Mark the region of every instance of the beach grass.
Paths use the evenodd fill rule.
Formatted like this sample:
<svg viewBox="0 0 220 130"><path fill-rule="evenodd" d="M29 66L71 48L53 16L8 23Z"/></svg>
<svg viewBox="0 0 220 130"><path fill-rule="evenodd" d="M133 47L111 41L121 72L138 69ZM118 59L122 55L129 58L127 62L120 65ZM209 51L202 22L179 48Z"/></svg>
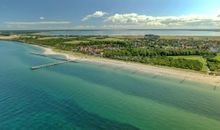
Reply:
<svg viewBox="0 0 220 130"><path fill-rule="evenodd" d="M215 57L213 58L217 60L220 61L220 53Z"/></svg>

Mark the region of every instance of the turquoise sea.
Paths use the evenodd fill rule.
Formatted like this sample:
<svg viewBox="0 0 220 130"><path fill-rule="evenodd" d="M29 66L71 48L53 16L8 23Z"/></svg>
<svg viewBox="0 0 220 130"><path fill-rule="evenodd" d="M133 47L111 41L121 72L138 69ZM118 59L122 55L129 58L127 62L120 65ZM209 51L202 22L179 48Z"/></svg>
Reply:
<svg viewBox="0 0 220 130"><path fill-rule="evenodd" d="M39 70L32 71L30 67L37 65L58 61L52 58L38 56L30 54L32 52L42 52L41 49L22 43L6 41L0 41L0 130L220 130L220 87L214 91L213 86L205 84L186 81L181 84L179 79L172 79L168 77L157 76L150 74L143 74L121 68L93 64L85 62L64 64Z"/></svg>

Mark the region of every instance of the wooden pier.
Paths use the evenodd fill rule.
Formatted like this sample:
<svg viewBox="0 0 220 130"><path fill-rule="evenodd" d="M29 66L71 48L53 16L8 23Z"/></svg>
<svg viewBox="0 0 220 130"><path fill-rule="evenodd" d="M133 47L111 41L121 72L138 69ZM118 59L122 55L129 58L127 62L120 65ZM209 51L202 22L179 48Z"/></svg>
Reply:
<svg viewBox="0 0 220 130"><path fill-rule="evenodd" d="M40 65L32 67L31 66L31 70L35 70L43 68L48 68L49 67L58 65L63 64L71 61L64 61L60 62L52 63Z"/></svg>
<svg viewBox="0 0 220 130"><path fill-rule="evenodd" d="M31 70L36 70L44 68L48 68L49 67L58 65L63 64L70 62L77 63L77 61L69 60L65 60L67 61L64 61L52 63L40 65L31 67Z"/></svg>
<svg viewBox="0 0 220 130"><path fill-rule="evenodd" d="M47 55L39 53L31 52L32 55L43 56L43 57L47 57Z"/></svg>
<svg viewBox="0 0 220 130"><path fill-rule="evenodd" d="M48 68L49 67L58 65L63 64L70 62L77 63L77 61L73 60L66 59L64 58L50 57L49 58L57 60L59 60L59 62L52 63L46 64L44 64L36 66L31 67L31 70L36 70L44 68ZM31 52L31 54L44 57L48 57L48 55L43 54L39 53Z"/></svg>

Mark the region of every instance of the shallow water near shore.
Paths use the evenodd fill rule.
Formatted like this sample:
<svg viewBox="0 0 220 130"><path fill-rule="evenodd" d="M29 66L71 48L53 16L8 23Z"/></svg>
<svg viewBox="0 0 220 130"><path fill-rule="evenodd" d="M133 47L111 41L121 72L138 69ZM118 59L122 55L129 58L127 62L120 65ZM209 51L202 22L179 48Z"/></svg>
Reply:
<svg viewBox="0 0 220 130"><path fill-rule="evenodd" d="M149 74L145 74L114 67L93 64L85 62L73 63L69 63L33 71L29 68L36 65L57 62L57 60L51 58L32 55L31 52L42 52L41 49L21 43L5 41L0 41L0 58L1 62L0 67L0 129L3 130L36 130L40 129L45 130L70 130L74 129L81 130L156 130L210 130L220 130L220 88L214 89L211 85L187 81L181 83L181 79L177 79Z"/></svg>

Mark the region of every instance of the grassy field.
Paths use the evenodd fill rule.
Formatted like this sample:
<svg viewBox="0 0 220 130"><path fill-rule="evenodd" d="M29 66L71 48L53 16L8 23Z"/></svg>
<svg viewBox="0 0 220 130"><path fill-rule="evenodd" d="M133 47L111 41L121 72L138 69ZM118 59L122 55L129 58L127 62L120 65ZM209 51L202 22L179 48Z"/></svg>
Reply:
<svg viewBox="0 0 220 130"><path fill-rule="evenodd" d="M67 44L75 44L84 43L88 43L90 41L125 41L122 39L111 37L89 37L85 38L81 39L83 40L79 39L74 40L74 39L70 41L64 42Z"/></svg>
<svg viewBox="0 0 220 130"><path fill-rule="evenodd" d="M123 41L123 39L121 39L113 37L92 37L88 38L88 40L97 41Z"/></svg>
<svg viewBox="0 0 220 130"><path fill-rule="evenodd" d="M216 36L162 36L159 38L164 39L170 39L168 40L173 39L187 39L202 40L213 40L220 41L220 37Z"/></svg>
<svg viewBox="0 0 220 130"><path fill-rule="evenodd" d="M218 60L219 62L220 60L220 54L218 57L217 55L214 59Z"/></svg>
<svg viewBox="0 0 220 130"><path fill-rule="evenodd" d="M84 43L88 43L90 41L77 40L72 40L74 41L63 42L66 44L75 44Z"/></svg>
<svg viewBox="0 0 220 130"><path fill-rule="evenodd" d="M215 57L213 58L217 60L220 61L220 53Z"/></svg>
<svg viewBox="0 0 220 130"><path fill-rule="evenodd" d="M203 65L203 69L202 70L203 72L207 72L208 70L206 59L205 59L201 56L170 56L173 58L180 58L194 60L200 61ZM220 58L220 57L219 56L219 58Z"/></svg>

